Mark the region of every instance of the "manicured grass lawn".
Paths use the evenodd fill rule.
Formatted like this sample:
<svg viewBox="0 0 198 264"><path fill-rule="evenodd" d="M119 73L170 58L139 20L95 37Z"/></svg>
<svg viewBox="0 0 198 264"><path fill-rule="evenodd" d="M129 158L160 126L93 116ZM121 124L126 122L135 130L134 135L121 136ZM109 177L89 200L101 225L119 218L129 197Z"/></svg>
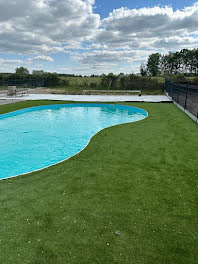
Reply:
<svg viewBox="0 0 198 264"><path fill-rule="evenodd" d="M198 239L198 125L172 104L131 103L130 105L141 107L149 112L149 117L145 120L129 124L121 125L103 130L93 138L87 148L78 155L60 164L36 173L0 182L0 263L5 264L70 264L93 264L97 263L104 264L180 264L197 263ZM0 113L6 112L35 105L57 103L48 101L39 101L35 102L24 102L0 107ZM120 230L120 235L115 234L116 230Z"/></svg>

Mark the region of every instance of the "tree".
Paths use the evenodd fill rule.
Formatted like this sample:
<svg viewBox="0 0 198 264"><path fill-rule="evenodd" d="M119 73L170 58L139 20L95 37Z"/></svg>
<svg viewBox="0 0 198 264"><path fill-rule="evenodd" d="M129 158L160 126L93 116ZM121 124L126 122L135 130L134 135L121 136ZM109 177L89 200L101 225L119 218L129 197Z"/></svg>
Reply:
<svg viewBox="0 0 198 264"><path fill-rule="evenodd" d="M196 75L198 75L198 48L194 48L196 49L183 49L180 51L174 52L170 52L167 54L162 56L158 53L150 55L147 64L147 69L150 75L152 76L156 76L156 72L164 74L170 74L168 75L176 74L174 75L181 74L190 74L191 76Z"/></svg>
<svg viewBox="0 0 198 264"><path fill-rule="evenodd" d="M147 65L147 69L148 73L152 76L156 76L160 73L161 55L162 54L156 53L152 54L151 54L148 59Z"/></svg>
<svg viewBox="0 0 198 264"><path fill-rule="evenodd" d="M46 73L45 78L46 82L46 86L53 87L58 86L59 84L60 79L59 78L57 73Z"/></svg>
<svg viewBox="0 0 198 264"><path fill-rule="evenodd" d="M198 49L194 49L194 64L195 70L195 74L198 75Z"/></svg>
<svg viewBox="0 0 198 264"><path fill-rule="evenodd" d="M28 69L23 67L18 67L20 68L16 68L15 73L16 71L16 74L20 75L24 75L29 74L29 73Z"/></svg>
<svg viewBox="0 0 198 264"><path fill-rule="evenodd" d="M34 75L43 75L45 72L42 70L33 70L32 73Z"/></svg>
<svg viewBox="0 0 198 264"><path fill-rule="evenodd" d="M141 64L140 68L140 72L141 76L147 76L147 70L145 65L143 64Z"/></svg>
<svg viewBox="0 0 198 264"><path fill-rule="evenodd" d="M112 88L110 89L116 88L116 84L117 82L118 76L113 74L114 73L110 73L107 75L103 74L101 75L101 79L100 84L101 86L106 88L108 89Z"/></svg>

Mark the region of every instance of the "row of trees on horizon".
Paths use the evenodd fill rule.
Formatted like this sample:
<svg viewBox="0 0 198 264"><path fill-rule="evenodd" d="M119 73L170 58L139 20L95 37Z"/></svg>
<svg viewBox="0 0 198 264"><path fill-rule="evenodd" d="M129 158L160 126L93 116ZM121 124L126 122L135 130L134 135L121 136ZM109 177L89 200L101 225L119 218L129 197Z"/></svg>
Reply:
<svg viewBox="0 0 198 264"><path fill-rule="evenodd" d="M184 74L188 74L192 76L194 75L198 76L198 48L194 48L196 49L183 49L180 51L174 52L170 52L167 54L163 55L159 53L154 53L149 56L146 66L144 64L140 66L140 74L143 76L149 75L150 76L160 76L160 75L164 76L169 75Z"/></svg>
<svg viewBox="0 0 198 264"><path fill-rule="evenodd" d="M163 89L163 84L147 76L143 77L133 74L127 74L121 73L117 75L112 73L106 74L108 75L103 74L99 76L93 75L88 78L84 76L84 78L78 78L83 76L79 76L63 74L51 73L46 72L42 71L33 71L31 75L27 69L23 67L17 68L15 73L11 74L8 73L0 74L0 87L5 87L11 85L15 85L19 87L27 87L31 88L38 87L71 87L75 88L107 89L116 89L127 90L131 89L152 90L156 90ZM75 77L76 81L73 82L69 77ZM91 77L98 77L92 79Z"/></svg>

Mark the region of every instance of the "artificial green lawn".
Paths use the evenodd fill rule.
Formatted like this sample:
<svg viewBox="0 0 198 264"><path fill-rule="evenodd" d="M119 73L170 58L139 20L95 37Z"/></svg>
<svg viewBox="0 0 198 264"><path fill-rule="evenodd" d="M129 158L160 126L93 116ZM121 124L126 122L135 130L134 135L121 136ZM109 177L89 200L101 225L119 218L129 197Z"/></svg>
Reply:
<svg viewBox="0 0 198 264"><path fill-rule="evenodd" d="M177 264L198 263L198 129L198 125L172 104L129 103L129 105L141 107L149 112L149 117L142 121L117 126L103 130L93 138L87 148L76 156L60 164L38 172L8 180L0 181L0 264L7 264L64 264L93 264L97 263L104 264ZM32 101L0 106L0 114L29 106L63 102L41 101ZM120 235L115 234L116 230L120 230Z"/></svg>

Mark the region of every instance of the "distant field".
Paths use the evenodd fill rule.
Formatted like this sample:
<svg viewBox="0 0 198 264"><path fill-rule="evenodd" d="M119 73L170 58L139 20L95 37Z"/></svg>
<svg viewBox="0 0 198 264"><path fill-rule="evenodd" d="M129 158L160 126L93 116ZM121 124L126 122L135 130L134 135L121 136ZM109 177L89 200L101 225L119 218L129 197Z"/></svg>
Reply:
<svg viewBox="0 0 198 264"><path fill-rule="evenodd" d="M165 78L163 77L150 77L154 80L156 80L160 83L165 83Z"/></svg>
<svg viewBox="0 0 198 264"><path fill-rule="evenodd" d="M61 77L62 80L66 80L69 81L69 82L71 86L84 86L94 84L100 85L99 84L101 80L101 77ZM163 77L150 77L154 80L156 80L160 83L164 83L165 82L165 78Z"/></svg>
<svg viewBox="0 0 198 264"><path fill-rule="evenodd" d="M56 88L60 90L59 93L72 94L82 94L82 91L86 89L97 90L104 90L104 86L100 86L101 77L61 77L62 80L67 80L69 83L69 85L61 87L58 87ZM142 94L163 94L163 92L161 89L157 89L153 90L144 89L142 92ZM152 77L152 79L157 80L160 84L165 82L165 78L163 77ZM131 90L136 89L138 89L136 87L132 87Z"/></svg>
<svg viewBox="0 0 198 264"><path fill-rule="evenodd" d="M61 77L62 80L66 80L69 81L69 85L72 86L76 86L74 87L81 86L90 86L91 84L95 84L99 85L100 81L101 81L101 77Z"/></svg>

